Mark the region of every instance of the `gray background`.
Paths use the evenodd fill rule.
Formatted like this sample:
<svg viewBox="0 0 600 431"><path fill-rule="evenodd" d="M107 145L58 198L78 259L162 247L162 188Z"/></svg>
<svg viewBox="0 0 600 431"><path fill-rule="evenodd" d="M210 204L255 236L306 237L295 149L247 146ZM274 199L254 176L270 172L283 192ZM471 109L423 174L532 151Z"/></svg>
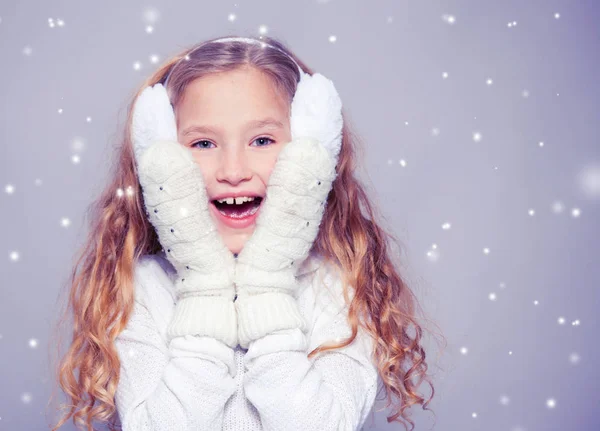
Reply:
<svg viewBox="0 0 600 431"><path fill-rule="evenodd" d="M56 299L69 276L74 252L85 236L84 212L103 187L127 103L143 79L169 56L198 41L227 34L258 35L261 24L290 46L307 64L334 81L354 127L364 143L363 177L387 222L405 246L406 277L449 344L444 348L427 338L428 357L436 391L430 412L411 409L418 429L508 431L599 430L600 392L598 330L598 201L600 196L599 103L600 4L595 1L348 1L156 2L0 1L0 165L1 277L0 318L0 430L47 430L44 411L52 386L47 354L50 330L58 314ZM404 429L397 423L386 425L384 410L368 419L365 429ZM429 397L429 386L420 388Z"/></svg>

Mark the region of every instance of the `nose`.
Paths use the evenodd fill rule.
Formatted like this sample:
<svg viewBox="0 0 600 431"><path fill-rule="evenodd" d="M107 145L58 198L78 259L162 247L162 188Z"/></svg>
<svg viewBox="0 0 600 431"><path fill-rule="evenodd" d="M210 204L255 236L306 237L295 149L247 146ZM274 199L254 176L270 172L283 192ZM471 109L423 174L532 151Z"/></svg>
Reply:
<svg viewBox="0 0 600 431"><path fill-rule="evenodd" d="M243 181L248 180L252 177L252 173L249 164L248 156L244 150L230 147L221 154L219 165L216 170L216 178L218 182L227 182L233 185L235 185Z"/></svg>

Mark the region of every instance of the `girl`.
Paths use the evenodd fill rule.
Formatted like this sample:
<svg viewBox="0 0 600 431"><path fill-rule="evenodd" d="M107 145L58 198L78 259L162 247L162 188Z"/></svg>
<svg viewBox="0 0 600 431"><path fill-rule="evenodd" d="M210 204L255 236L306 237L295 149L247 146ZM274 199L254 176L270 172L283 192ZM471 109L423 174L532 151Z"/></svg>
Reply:
<svg viewBox="0 0 600 431"><path fill-rule="evenodd" d="M71 409L52 430L58 429L70 418L92 431L92 420L108 421L111 431L119 420L123 430L360 430L372 408L379 383L385 388L389 407L392 394L399 398L398 411L387 420L412 423L405 411L411 404L429 405L415 390L426 377L425 353L421 345L422 330L415 317L416 300L399 275L388 250L389 235L376 223L372 206L355 173L354 139L342 116L341 103L331 81L309 69L277 39L228 37L206 41L174 58L148 79L133 99L113 180L93 207L94 218L89 238L73 270L69 305L74 317L73 342L60 363L59 384L71 399Z"/></svg>

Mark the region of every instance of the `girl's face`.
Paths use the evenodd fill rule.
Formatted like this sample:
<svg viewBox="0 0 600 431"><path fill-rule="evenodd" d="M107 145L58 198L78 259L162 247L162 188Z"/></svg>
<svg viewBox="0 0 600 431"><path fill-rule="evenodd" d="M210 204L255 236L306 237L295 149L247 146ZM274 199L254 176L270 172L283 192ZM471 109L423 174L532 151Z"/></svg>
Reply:
<svg viewBox="0 0 600 431"><path fill-rule="evenodd" d="M210 214L225 244L232 253L239 253L255 229L255 219L262 205L260 198L242 205L217 203L216 200L231 197L265 197L268 180L280 151L291 139L289 116L290 105L275 89L268 76L254 68L246 68L207 76L195 80L186 87L184 95L175 110L177 124L178 142L190 149L202 173L210 202ZM258 211L254 208L260 200Z"/></svg>

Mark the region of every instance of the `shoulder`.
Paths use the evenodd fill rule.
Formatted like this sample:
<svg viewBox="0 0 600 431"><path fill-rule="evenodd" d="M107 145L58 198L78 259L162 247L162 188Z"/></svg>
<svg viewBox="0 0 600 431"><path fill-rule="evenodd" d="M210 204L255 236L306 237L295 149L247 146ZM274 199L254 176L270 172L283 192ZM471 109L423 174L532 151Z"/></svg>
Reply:
<svg viewBox="0 0 600 431"><path fill-rule="evenodd" d="M175 270L165 257L160 254L152 255L142 255L134 264L134 290L135 302L134 315L145 316L138 321L139 327L136 331L145 331L150 325L156 328L165 343L167 339L166 332L168 324L172 317L175 305L174 282L176 275Z"/></svg>
<svg viewBox="0 0 600 431"><path fill-rule="evenodd" d="M319 321L333 319L345 314L344 311L348 308L343 295L344 289L341 273L336 266L321 256L313 256L311 255L299 270L297 274L299 283L299 287L297 293L297 302L301 311L309 324L309 328L315 329Z"/></svg>
<svg viewBox="0 0 600 431"><path fill-rule="evenodd" d="M303 287L301 293L304 297L310 299L317 311L327 311L330 313L337 314L343 309L347 307L344 297L344 288L342 275L342 271L338 266L319 255L311 255L305 262L298 272L300 278L303 282ZM348 294L350 301L353 296L353 290L348 286Z"/></svg>
<svg viewBox="0 0 600 431"><path fill-rule="evenodd" d="M135 293L137 298L144 296L167 295L175 299L174 287L174 283L177 276L175 269L162 253L158 254L149 254L143 255L135 262L134 269L134 275Z"/></svg>
<svg viewBox="0 0 600 431"><path fill-rule="evenodd" d="M344 297L344 290L347 289L348 299L352 300L354 296L354 286L344 286L342 269L333 263L320 258L314 265L315 270L311 272L303 286L298 300L301 308L308 314L304 314L310 319L309 338L309 351L324 343L341 340L350 336L352 332L348 317L349 306ZM374 373L372 360L373 344L372 336L359 324L356 338L350 345L337 350L344 353L362 363Z"/></svg>

